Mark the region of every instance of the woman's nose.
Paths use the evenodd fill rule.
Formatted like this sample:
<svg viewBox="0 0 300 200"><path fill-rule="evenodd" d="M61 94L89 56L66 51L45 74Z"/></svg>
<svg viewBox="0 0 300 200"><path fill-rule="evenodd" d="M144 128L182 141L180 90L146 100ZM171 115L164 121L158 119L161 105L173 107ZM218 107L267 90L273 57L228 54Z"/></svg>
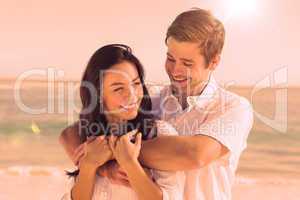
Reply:
<svg viewBox="0 0 300 200"><path fill-rule="evenodd" d="M128 93L127 98L129 103L133 103L137 101L138 98L137 91L134 87L130 87L128 91Z"/></svg>

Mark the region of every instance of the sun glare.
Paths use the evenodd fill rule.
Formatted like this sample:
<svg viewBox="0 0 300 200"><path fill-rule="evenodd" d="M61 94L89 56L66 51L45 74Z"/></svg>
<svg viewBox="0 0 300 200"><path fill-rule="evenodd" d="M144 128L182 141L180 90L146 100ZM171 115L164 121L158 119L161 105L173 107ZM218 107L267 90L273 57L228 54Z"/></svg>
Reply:
<svg viewBox="0 0 300 200"><path fill-rule="evenodd" d="M216 16L226 22L226 21L234 19L238 19L245 18L253 17L258 14L258 1L256 0L223 0L222 3L221 7L219 7L219 10L216 10Z"/></svg>
<svg viewBox="0 0 300 200"><path fill-rule="evenodd" d="M257 4L256 0L228 0L226 1L225 1L228 7L228 11L227 11L229 16L232 17L237 17L250 16L254 14L257 10Z"/></svg>

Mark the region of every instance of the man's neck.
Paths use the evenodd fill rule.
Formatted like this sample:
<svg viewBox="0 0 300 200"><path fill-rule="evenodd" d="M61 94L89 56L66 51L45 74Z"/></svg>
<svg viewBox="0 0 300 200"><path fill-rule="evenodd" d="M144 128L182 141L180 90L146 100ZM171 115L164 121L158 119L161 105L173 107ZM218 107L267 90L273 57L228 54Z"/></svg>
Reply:
<svg viewBox="0 0 300 200"><path fill-rule="evenodd" d="M190 96L197 96L201 95L204 90L206 87L208 83L208 81L204 83L206 84L200 83L193 89L193 90L188 93L188 91L184 92L178 92L176 91L181 91L173 88L172 91L173 94L177 99L183 110L185 110L188 106L187 97Z"/></svg>
<svg viewBox="0 0 300 200"><path fill-rule="evenodd" d="M188 107L187 98L187 94L185 93L181 93L183 94L176 94L175 96L177 99L183 110L184 110Z"/></svg>

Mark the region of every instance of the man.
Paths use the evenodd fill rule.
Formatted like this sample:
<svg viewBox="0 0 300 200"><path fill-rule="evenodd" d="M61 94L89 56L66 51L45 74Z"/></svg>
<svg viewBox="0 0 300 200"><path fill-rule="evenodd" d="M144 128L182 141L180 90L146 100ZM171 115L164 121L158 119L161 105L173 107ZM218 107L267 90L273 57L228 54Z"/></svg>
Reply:
<svg viewBox="0 0 300 200"><path fill-rule="evenodd" d="M161 119L169 122L178 132L180 136L170 136L160 137L143 142L139 159L146 166L161 170L184 170L186 176L184 192L184 199L188 200L201 199L231 199L231 190L239 158L242 152L246 147L246 141L253 122L253 114L251 106L247 100L223 89L218 86L212 75L220 61L220 57L224 43L225 31L222 23L207 11L200 9L194 9L180 14L174 21L168 29L166 39L168 49L165 67L171 82L170 86L163 88L159 94L152 98L153 104L153 113ZM78 162L82 154L82 145L80 145L77 124L64 130L59 139L74 162ZM109 177L113 181L126 184L126 177L118 168L117 164L111 164L100 170L101 174Z"/></svg>

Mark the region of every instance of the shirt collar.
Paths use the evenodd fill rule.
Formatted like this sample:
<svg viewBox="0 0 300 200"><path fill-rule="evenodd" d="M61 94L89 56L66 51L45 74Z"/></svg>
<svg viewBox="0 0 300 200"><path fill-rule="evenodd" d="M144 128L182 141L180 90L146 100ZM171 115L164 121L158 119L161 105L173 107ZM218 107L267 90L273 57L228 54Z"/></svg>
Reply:
<svg viewBox="0 0 300 200"><path fill-rule="evenodd" d="M207 84L200 95L190 96L187 97L188 108L187 109L189 110L194 107L201 108L202 108L209 103L215 94L219 86L218 85L212 74L209 79ZM169 87L167 94L170 97L174 97L171 99L175 99L177 102L177 99L172 93L171 87Z"/></svg>
<svg viewBox="0 0 300 200"><path fill-rule="evenodd" d="M199 108L203 108L207 103L211 101L211 100L215 94L218 88L218 85L216 81L212 75L211 75L209 80L207 84L200 95L191 96L187 97L187 100L189 107L197 106L195 107Z"/></svg>

